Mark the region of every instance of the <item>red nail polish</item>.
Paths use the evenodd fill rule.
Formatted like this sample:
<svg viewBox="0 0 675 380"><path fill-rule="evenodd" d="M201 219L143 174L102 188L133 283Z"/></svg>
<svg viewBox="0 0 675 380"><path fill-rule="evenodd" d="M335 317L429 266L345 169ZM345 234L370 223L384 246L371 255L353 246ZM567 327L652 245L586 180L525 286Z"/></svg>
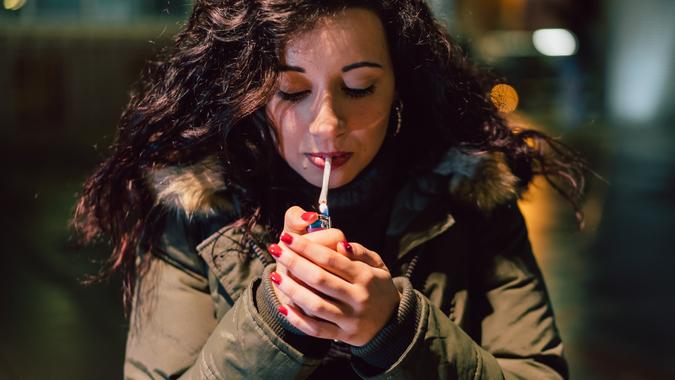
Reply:
<svg viewBox="0 0 675 380"><path fill-rule="evenodd" d="M289 234L285 232L281 234L280 240L283 242L287 244L291 244L293 240L293 237Z"/></svg>
<svg viewBox="0 0 675 380"><path fill-rule="evenodd" d="M282 305L281 304L278 308L278 311L285 316L289 315L288 314L288 312L287 308Z"/></svg>
<svg viewBox="0 0 675 380"><path fill-rule="evenodd" d="M346 241L342 241L343 248L349 253L353 253L353 249L351 245Z"/></svg>
<svg viewBox="0 0 675 380"><path fill-rule="evenodd" d="M268 252L273 256L278 258L281 255L282 251L281 247L276 244L272 244L268 246Z"/></svg>
<svg viewBox="0 0 675 380"><path fill-rule="evenodd" d="M278 285L280 284L282 279L280 275L278 273L274 272L272 272L270 276L270 280L273 282Z"/></svg>
<svg viewBox="0 0 675 380"><path fill-rule="evenodd" d="M318 218L318 214L315 212L306 212L301 215L301 218L305 221L309 223L311 223L317 220Z"/></svg>

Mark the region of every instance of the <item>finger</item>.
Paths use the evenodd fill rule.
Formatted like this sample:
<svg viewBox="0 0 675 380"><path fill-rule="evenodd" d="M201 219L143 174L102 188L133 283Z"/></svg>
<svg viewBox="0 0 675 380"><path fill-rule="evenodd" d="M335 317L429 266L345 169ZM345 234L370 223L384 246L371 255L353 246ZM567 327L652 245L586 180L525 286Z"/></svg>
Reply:
<svg viewBox="0 0 675 380"><path fill-rule="evenodd" d="M344 302L350 298L350 290L351 284L327 270L310 261L284 244L281 245L273 244L269 248L270 252L282 266L286 268L287 273L292 275L298 281L321 293L333 298ZM317 245L316 247L327 250L329 249ZM339 256L336 252L334 255Z"/></svg>
<svg viewBox="0 0 675 380"><path fill-rule="evenodd" d="M275 288L279 291L293 303L302 309L306 314L337 324L344 323L346 316L340 306L333 302L324 298L296 282L291 276L283 276L274 271L270 276L270 280L275 284Z"/></svg>
<svg viewBox="0 0 675 380"><path fill-rule="evenodd" d="M354 265L353 261L345 257L334 250L323 245L317 243L305 235L301 236L296 234L287 233L283 233L281 237L282 244L308 260L335 275L349 282L354 279L358 272L358 267ZM328 230L314 232L318 234Z"/></svg>
<svg viewBox="0 0 675 380"><path fill-rule="evenodd" d="M335 245L338 242L346 240L346 238L344 234L341 230L333 228L315 231L310 234L301 234L306 238L311 241L324 246L332 249Z"/></svg>
<svg viewBox="0 0 675 380"><path fill-rule="evenodd" d="M318 214L315 212L307 212L301 208L297 206L291 206L286 212L284 218L284 231L291 232L298 234L302 234L306 233L306 230L309 225L318 219Z"/></svg>
<svg viewBox="0 0 675 380"><path fill-rule="evenodd" d="M326 321L322 321L306 315L300 310L290 305L281 305L279 310L293 326L308 335L319 338L326 339L338 339L340 336L340 331L339 327L332 323Z"/></svg>
<svg viewBox="0 0 675 380"><path fill-rule="evenodd" d="M377 253L366 248L362 245L358 243L342 241L337 244L337 250L348 258L354 260L362 262L375 268L387 270L388 272L388 269L381 258Z"/></svg>

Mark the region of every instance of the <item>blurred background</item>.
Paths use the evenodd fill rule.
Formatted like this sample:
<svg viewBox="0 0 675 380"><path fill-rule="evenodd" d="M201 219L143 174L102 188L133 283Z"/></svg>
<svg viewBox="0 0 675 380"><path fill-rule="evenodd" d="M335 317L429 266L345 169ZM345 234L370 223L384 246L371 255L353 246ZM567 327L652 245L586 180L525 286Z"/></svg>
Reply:
<svg viewBox="0 0 675 380"><path fill-rule="evenodd" d="M579 232L572 212L545 183L537 183L522 202L537 257L545 276L566 348L573 379L675 379L675 145L673 85L675 78L675 0L431 0L432 8L474 60L503 80L492 92L494 100L516 125L540 129L558 137L583 153L603 180L591 179L585 207L586 227ZM7 176L3 182L4 215L2 222L4 260L0 268L0 379L120 379L127 325L122 313L117 277L104 284L86 287L78 282L98 269L97 262L110 253L106 244L75 250L67 223L84 179L106 155L131 84L136 80L144 62L166 46L184 21L191 6L188 0L0 0L0 148Z"/></svg>

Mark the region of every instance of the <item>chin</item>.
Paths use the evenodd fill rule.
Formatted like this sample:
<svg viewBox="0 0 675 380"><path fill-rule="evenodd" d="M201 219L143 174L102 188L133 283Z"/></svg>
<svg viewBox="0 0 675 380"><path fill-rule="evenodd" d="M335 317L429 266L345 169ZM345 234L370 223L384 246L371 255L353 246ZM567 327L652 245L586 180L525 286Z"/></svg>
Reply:
<svg viewBox="0 0 675 380"><path fill-rule="evenodd" d="M339 188L348 184L356 177L356 174L350 173L344 173L342 169L337 169L331 172L331 176L329 182L328 188L331 189ZM313 173L310 175L303 175L303 177L306 181L312 185L320 188L322 185L323 176L323 172L321 171L317 174Z"/></svg>

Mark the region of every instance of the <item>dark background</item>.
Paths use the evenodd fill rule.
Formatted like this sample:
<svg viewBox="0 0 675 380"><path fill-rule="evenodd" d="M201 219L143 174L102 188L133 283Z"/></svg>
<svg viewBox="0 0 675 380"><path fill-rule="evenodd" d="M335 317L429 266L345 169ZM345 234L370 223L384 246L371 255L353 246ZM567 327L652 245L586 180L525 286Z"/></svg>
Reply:
<svg viewBox="0 0 675 380"><path fill-rule="evenodd" d="M537 257L546 277L574 379L675 379L675 157L673 82L675 71L675 2L671 0L635 0L594 1L572 0L438 0L429 2L474 59L516 90L519 101L516 111L508 114L514 124L543 130L566 141L585 155L603 180L591 179L585 208L586 228L577 232L572 211L542 182L536 183L522 202ZM0 270L0 379L120 379L126 331L119 293L119 278L89 288L80 284L87 274L94 274L110 249L106 244L75 250L67 223L85 177L105 158L131 84L137 79L143 63L171 41L191 6L187 1L145 0L3 0L0 16L0 149L5 176L3 180L2 261ZM564 28L576 36L577 49L572 56L545 56L532 43L532 32L545 28Z"/></svg>

